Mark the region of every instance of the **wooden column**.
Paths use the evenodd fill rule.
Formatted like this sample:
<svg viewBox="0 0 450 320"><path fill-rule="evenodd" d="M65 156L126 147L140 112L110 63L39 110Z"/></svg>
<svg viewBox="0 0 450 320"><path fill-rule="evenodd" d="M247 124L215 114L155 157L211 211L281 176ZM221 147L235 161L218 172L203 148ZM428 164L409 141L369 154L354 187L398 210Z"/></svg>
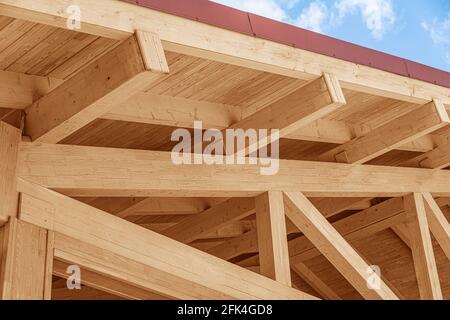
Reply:
<svg viewBox="0 0 450 320"><path fill-rule="evenodd" d="M291 281L289 257L287 241L286 224L285 220L283 196L281 192L276 191L266 193L257 197L255 202L259 253L260 253L260 273L286 285L291 286Z"/></svg>
<svg viewBox="0 0 450 320"><path fill-rule="evenodd" d="M51 239L53 234L44 229L15 218L10 218L9 222L3 227L0 233L1 245L1 260L0 297L3 300L42 300L51 298L51 283L52 273L53 251L51 244Z"/></svg>
<svg viewBox="0 0 450 320"><path fill-rule="evenodd" d="M4 122L0 122L0 225L4 224L8 219L9 216L16 216L17 212L18 198L18 194L16 190L16 170L18 146L21 139L21 131L18 129Z"/></svg>

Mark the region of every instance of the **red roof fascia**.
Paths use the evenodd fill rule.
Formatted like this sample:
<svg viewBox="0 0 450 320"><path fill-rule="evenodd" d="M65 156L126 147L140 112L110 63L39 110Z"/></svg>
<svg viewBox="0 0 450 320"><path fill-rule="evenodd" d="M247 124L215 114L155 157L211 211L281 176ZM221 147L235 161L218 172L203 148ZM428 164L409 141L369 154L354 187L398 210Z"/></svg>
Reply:
<svg viewBox="0 0 450 320"><path fill-rule="evenodd" d="M416 79L450 88L450 73L405 59L371 49L294 26L242 11L206 0L120 0L127 2L211 25L232 31L283 44L362 65L369 66L381 70Z"/></svg>

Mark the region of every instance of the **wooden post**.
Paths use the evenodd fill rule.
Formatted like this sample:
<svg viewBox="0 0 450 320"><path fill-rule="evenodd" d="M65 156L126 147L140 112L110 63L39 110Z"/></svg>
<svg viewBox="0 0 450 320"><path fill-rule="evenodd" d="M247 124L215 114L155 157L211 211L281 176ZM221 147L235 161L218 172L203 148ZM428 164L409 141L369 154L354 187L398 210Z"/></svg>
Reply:
<svg viewBox="0 0 450 320"><path fill-rule="evenodd" d="M51 283L52 271L53 251L48 240L49 233L44 229L15 218L10 218L9 222L3 227L1 232L3 240L0 246L2 254L1 255L0 298L3 300L42 300L51 298Z"/></svg>
<svg viewBox="0 0 450 320"><path fill-rule="evenodd" d="M257 224L258 244L260 255L260 273L286 285L291 286L291 279L287 238L284 209L283 196L282 192L268 192L261 195L256 198L256 218Z"/></svg>
<svg viewBox="0 0 450 320"><path fill-rule="evenodd" d="M8 219L8 217L17 215L18 195L16 188L16 167L17 161L18 145L21 139L21 131L18 129L4 122L0 122L0 225L4 224Z"/></svg>

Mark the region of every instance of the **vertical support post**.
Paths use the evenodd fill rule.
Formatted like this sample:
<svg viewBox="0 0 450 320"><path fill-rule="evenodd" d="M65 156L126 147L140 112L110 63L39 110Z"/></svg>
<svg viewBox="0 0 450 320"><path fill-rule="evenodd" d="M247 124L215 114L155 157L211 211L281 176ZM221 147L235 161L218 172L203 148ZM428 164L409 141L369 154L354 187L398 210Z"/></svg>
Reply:
<svg viewBox="0 0 450 320"><path fill-rule="evenodd" d="M406 225L409 231L411 247L420 294L421 299L426 300L442 300L443 298L433 248L423 196L417 192L404 197L404 205L407 216L407 220Z"/></svg>
<svg viewBox="0 0 450 320"><path fill-rule="evenodd" d="M51 277L51 268L48 262L53 260L53 254L52 250L48 250L48 232L44 229L17 219L12 217L9 221L3 228L2 254L2 258L0 279L0 298L3 300L41 300L45 298L51 297L51 288L48 292L48 282Z"/></svg>
<svg viewBox="0 0 450 320"><path fill-rule="evenodd" d="M291 279L289 258L287 240L286 224L284 211L283 194L280 192L268 192L257 197L255 202L256 208L257 233L260 258L260 273L277 281L286 285L291 286Z"/></svg>
<svg viewBox="0 0 450 320"><path fill-rule="evenodd" d="M15 217L17 214L18 198L18 194L16 190L16 170L18 147L22 135L20 130L4 122L0 121L0 226L7 222L10 216Z"/></svg>

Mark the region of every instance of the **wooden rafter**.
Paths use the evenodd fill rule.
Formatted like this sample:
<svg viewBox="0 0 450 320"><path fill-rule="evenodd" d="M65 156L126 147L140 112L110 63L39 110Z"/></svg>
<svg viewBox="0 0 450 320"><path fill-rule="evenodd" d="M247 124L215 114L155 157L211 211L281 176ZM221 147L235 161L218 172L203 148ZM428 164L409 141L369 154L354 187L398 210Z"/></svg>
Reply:
<svg viewBox="0 0 450 320"><path fill-rule="evenodd" d="M34 103L26 109L26 132L35 141L57 143L74 132L108 111L117 104L146 88L169 72L163 49L158 37L153 34L138 32L136 36L132 36L106 54L91 63L61 85Z"/></svg>
<svg viewBox="0 0 450 320"><path fill-rule="evenodd" d="M394 119L362 136L357 138L326 153L320 157L321 160L347 163L360 164L364 163L414 140L448 125L450 121L449 117L444 105L439 101L436 100L425 105L420 108L398 118Z"/></svg>
<svg viewBox="0 0 450 320"><path fill-rule="evenodd" d="M335 76L328 74L324 74L323 76L307 84L290 94L235 124L230 127L232 129L241 129L245 130L252 129L278 129L281 138L293 133L305 126L335 111L346 104L345 98L338 80ZM264 141L255 141L255 145L249 144L246 150L256 150L270 143L269 139L265 138Z"/></svg>

